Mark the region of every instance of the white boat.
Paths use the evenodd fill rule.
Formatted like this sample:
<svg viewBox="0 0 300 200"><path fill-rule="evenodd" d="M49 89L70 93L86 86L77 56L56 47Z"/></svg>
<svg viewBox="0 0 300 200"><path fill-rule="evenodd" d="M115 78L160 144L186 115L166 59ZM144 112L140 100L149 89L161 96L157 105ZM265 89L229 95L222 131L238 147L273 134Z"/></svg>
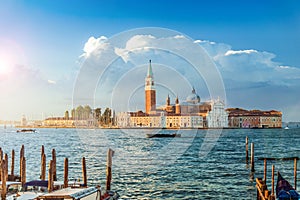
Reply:
<svg viewBox="0 0 300 200"><path fill-rule="evenodd" d="M100 189L96 187L80 188L73 188L70 187L59 190L57 190L53 192L41 195L36 198L36 200L45 200L49 199L56 200L54 199L65 200L100 200L101 196L101 194Z"/></svg>
<svg viewBox="0 0 300 200"><path fill-rule="evenodd" d="M25 192L19 192L15 194L11 195L8 195L6 199L9 200L34 200L39 196L45 194L43 193L36 192L34 191L27 191Z"/></svg>
<svg viewBox="0 0 300 200"><path fill-rule="evenodd" d="M286 130L290 128L287 126L283 129L287 129Z"/></svg>
<svg viewBox="0 0 300 200"><path fill-rule="evenodd" d="M6 183L7 187L7 200L31 200L35 199L39 196L43 195L47 193L48 181L46 180L34 180L25 183L24 187L23 188L21 182L15 182L9 181ZM57 191L58 190L63 188L63 182L58 181L54 181L54 187ZM79 187L80 186L76 183L76 185L73 181L70 185Z"/></svg>
<svg viewBox="0 0 300 200"><path fill-rule="evenodd" d="M7 194L13 194L18 192L22 186L21 182L10 181L6 181L6 188ZM2 183L0 180L0 194L2 191Z"/></svg>
<svg viewBox="0 0 300 200"><path fill-rule="evenodd" d="M19 192L22 190L22 186L21 182L6 181L7 193L7 200L30 200L34 199L40 195L44 194L43 193L35 191L29 191ZM2 189L3 188L0 188L0 192ZM0 184L1 185L2 185L1 181Z"/></svg>

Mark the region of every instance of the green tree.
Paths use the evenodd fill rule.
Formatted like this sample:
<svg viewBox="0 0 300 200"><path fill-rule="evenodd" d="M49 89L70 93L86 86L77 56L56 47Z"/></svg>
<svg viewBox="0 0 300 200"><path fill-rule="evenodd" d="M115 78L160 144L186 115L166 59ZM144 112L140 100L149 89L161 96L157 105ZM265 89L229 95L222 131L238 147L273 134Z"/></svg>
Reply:
<svg viewBox="0 0 300 200"><path fill-rule="evenodd" d="M88 105L86 105L83 109L83 119L85 119L85 120L89 118L89 117L92 112L92 110L90 106Z"/></svg>
<svg viewBox="0 0 300 200"><path fill-rule="evenodd" d="M63 117L67 120L69 120L69 112L67 111L65 111L65 116Z"/></svg>
<svg viewBox="0 0 300 200"><path fill-rule="evenodd" d="M71 115L72 119L75 119L75 109L74 107L71 111Z"/></svg>
<svg viewBox="0 0 300 200"><path fill-rule="evenodd" d="M75 113L75 118L78 120L82 120L83 118L83 113L84 109L81 105L77 107Z"/></svg>
<svg viewBox="0 0 300 200"><path fill-rule="evenodd" d="M108 108L107 107L102 115L102 120L101 118L102 124L106 125L109 125L111 122L111 109Z"/></svg>
<svg viewBox="0 0 300 200"><path fill-rule="evenodd" d="M96 108L95 111L95 117L98 122L100 121L101 117L101 108Z"/></svg>

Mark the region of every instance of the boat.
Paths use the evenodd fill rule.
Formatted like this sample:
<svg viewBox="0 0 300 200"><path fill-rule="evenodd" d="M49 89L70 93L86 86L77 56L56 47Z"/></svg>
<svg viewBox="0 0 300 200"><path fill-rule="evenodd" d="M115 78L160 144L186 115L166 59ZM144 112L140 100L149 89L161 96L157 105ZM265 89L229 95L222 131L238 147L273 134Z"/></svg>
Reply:
<svg viewBox="0 0 300 200"><path fill-rule="evenodd" d="M7 181L6 184L6 188L7 194L6 199L9 200L26 200L33 199L38 196L42 194L42 193L35 191L21 191L23 190L22 185L22 183L20 182L11 181ZM0 186L0 190L2 193L2 189ZM2 185L2 182L0 182L0 185Z"/></svg>
<svg viewBox="0 0 300 200"><path fill-rule="evenodd" d="M44 193L40 193L35 191L28 191L24 192L19 192L13 195L8 195L6 199L9 200L34 200L39 196L43 194Z"/></svg>
<svg viewBox="0 0 300 200"><path fill-rule="evenodd" d="M36 198L38 200L45 200L49 199L56 200L54 199L65 200L67 199L72 200L100 200L101 196L101 193L99 188L98 187L78 188L73 188L70 187L59 190L57 190L53 192L41 195Z"/></svg>
<svg viewBox="0 0 300 200"><path fill-rule="evenodd" d="M26 182L22 188L22 186L21 182L10 182L10 180L7 184L7 189L8 193L7 196L7 200L23 200L34 199L41 195L43 195L47 193L48 187L48 180L31 180L33 181ZM63 188L63 182L55 181L54 182L54 190L58 190Z"/></svg>
<svg viewBox="0 0 300 200"><path fill-rule="evenodd" d="M13 181L6 181L6 188L7 194L14 194L18 192L22 186L21 182ZM2 181L0 181L0 194L2 191Z"/></svg>
<svg viewBox="0 0 300 200"><path fill-rule="evenodd" d="M54 181L54 191L49 193L47 188L48 186L48 180L34 180L25 183L24 187L22 187L21 182L7 182L7 200L45 200L49 199L56 200L54 199L61 200L117 200L119 197L119 193L111 191L105 192L102 196L101 194L100 187L81 187L80 182L76 183L71 182L67 188L63 188L63 182Z"/></svg>
<svg viewBox="0 0 300 200"><path fill-rule="evenodd" d="M287 126L283 129L287 129L286 130L290 128Z"/></svg>
<svg viewBox="0 0 300 200"><path fill-rule="evenodd" d="M171 134L166 134L159 133L155 134L146 134L146 137L149 138L167 138L172 137L170 138L177 137L181 137L181 134L175 134L177 133Z"/></svg>
<svg viewBox="0 0 300 200"><path fill-rule="evenodd" d="M298 200L300 197L300 196L296 190L290 185L290 183L281 176L280 172L278 172L278 176L276 188L276 196L278 200Z"/></svg>
<svg viewBox="0 0 300 200"><path fill-rule="evenodd" d="M16 131L19 132L33 132L33 133L37 131L34 129L20 129Z"/></svg>

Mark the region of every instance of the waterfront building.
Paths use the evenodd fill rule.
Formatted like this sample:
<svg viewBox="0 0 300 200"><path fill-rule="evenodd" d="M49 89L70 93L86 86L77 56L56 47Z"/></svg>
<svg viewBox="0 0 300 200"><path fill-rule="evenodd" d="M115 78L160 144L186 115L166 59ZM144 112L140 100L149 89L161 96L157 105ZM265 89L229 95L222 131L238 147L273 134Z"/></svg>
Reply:
<svg viewBox="0 0 300 200"><path fill-rule="evenodd" d="M279 111L273 110L269 111L253 110L247 110L239 108L228 108L227 110L229 113L228 121L229 123L229 127L234 128L281 128L282 126L282 113Z"/></svg>
<svg viewBox="0 0 300 200"><path fill-rule="evenodd" d="M133 112L121 112L116 115L117 126L121 128L135 128L139 127L148 128L219 128L228 127L228 114L225 110L225 104L221 101L219 99L215 101L201 102L199 96L193 87L191 94L187 96L186 100L180 103L177 96L174 104L171 104L171 100L169 95L167 96L165 105L158 108L156 106L156 92L152 67L151 60L150 60L147 73L145 80L145 112L141 111Z"/></svg>
<svg viewBox="0 0 300 200"><path fill-rule="evenodd" d="M23 115L21 121L21 126L27 126L27 122L28 123L26 118L25 115Z"/></svg>
<svg viewBox="0 0 300 200"><path fill-rule="evenodd" d="M49 117L51 118L46 118L43 122L42 126L49 127L75 127L75 121L77 121L72 118L58 117ZM85 124L85 122L81 122L81 124Z"/></svg>
<svg viewBox="0 0 300 200"><path fill-rule="evenodd" d="M207 117L207 126L210 128L227 128L228 126L228 113L225 109L225 104L219 99L217 100L212 102L212 109L208 112Z"/></svg>

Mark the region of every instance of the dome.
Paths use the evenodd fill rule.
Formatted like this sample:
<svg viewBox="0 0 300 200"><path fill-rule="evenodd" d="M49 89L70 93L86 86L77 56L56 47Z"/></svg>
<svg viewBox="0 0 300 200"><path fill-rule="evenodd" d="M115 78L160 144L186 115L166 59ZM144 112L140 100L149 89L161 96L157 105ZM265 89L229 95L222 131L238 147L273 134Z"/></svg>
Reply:
<svg viewBox="0 0 300 200"><path fill-rule="evenodd" d="M195 104L200 102L200 98L196 93L194 88L193 87L192 94L188 95L186 99L186 102Z"/></svg>

